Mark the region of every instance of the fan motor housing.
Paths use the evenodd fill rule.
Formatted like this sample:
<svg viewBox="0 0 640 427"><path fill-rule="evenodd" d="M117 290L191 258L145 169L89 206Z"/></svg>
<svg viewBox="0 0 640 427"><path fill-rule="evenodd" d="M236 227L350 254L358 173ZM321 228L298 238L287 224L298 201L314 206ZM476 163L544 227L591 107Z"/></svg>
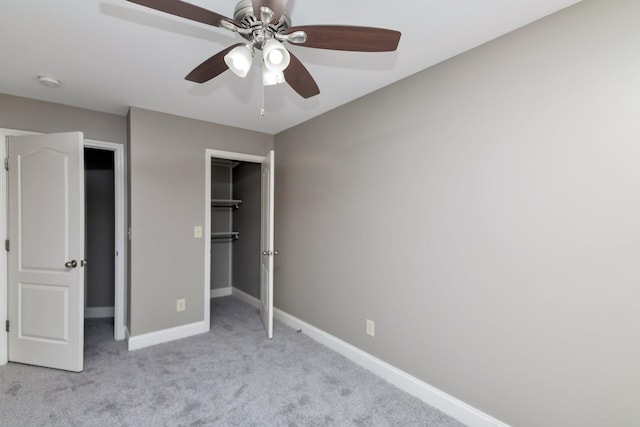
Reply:
<svg viewBox="0 0 640 427"><path fill-rule="evenodd" d="M255 16L252 1L250 0L242 0L235 6L234 19L242 24L246 28L250 28L262 25L260 18ZM291 20L287 10L284 10L281 17L277 23L271 24L267 28L274 33L281 33L291 26Z"/></svg>

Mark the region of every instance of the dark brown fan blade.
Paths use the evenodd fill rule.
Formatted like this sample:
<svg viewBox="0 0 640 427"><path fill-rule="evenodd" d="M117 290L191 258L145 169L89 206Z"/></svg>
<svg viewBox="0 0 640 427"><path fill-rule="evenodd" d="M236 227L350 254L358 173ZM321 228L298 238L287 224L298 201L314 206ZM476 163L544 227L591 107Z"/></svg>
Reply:
<svg viewBox="0 0 640 427"><path fill-rule="evenodd" d="M195 21L215 26L220 26L220 21L224 20L232 23L237 26L241 25L238 22L232 19L192 4L177 0L128 0L128 1L160 11Z"/></svg>
<svg viewBox="0 0 640 427"><path fill-rule="evenodd" d="M252 1L254 12L254 16L261 20L260 6L265 6L271 9L274 13L271 23L277 23L280 18L285 10L288 2L288 0L254 0Z"/></svg>
<svg viewBox="0 0 640 427"><path fill-rule="evenodd" d="M230 51L236 47L242 45L242 43L238 43L227 48L216 54L203 62L190 72L184 79L198 83L203 83L212 79L227 70L228 67L224 60L224 56Z"/></svg>
<svg viewBox="0 0 640 427"><path fill-rule="evenodd" d="M290 62L288 66L284 71L285 80L296 92L304 98L309 98L319 94L320 91L315 81L309 72L299 60L299 59L290 52Z"/></svg>
<svg viewBox="0 0 640 427"><path fill-rule="evenodd" d="M311 25L307 26L292 27L287 29L286 34L292 33L296 31L304 31L307 35L307 41L299 46L336 50L349 51L374 52L383 52L396 50L400 39L401 33L397 31L380 28L351 26L329 25Z"/></svg>

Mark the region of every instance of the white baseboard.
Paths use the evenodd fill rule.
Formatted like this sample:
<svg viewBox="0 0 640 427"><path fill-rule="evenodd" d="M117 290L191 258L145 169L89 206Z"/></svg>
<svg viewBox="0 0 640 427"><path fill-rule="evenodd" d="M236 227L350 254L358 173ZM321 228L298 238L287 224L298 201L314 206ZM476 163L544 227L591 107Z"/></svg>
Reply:
<svg viewBox="0 0 640 427"><path fill-rule="evenodd" d="M260 308L260 300L252 296L247 293L236 288L232 288L232 295L236 297L246 303L258 309Z"/></svg>
<svg viewBox="0 0 640 427"><path fill-rule="evenodd" d="M373 356L277 308L274 311L274 317L291 327L298 330L324 345L346 357L361 366L377 375L406 392L417 397L426 403L440 410L444 413L471 427L508 427L508 425L428 384Z"/></svg>
<svg viewBox="0 0 640 427"><path fill-rule="evenodd" d="M509 427L508 425L428 384L389 364L319 329L279 309L274 308L274 318L280 321L296 330L300 330L311 338L339 353L406 392L418 398L433 407L471 427ZM260 300L240 290L233 288L232 295L257 308L260 308Z"/></svg>
<svg viewBox="0 0 640 427"><path fill-rule="evenodd" d="M509 427L508 425L438 389L379 359L279 309L274 308L274 318L295 329L342 355L408 393L450 416L471 427ZM128 338L128 350L134 350L206 332L210 329L203 321L191 324ZM261 302L256 298L236 288L223 288L225 294L221 296L233 295L253 306L259 308ZM129 335L128 328L125 334ZM212 289L212 299L214 294Z"/></svg>
<svg viewBox="0 0 640 427"><path fill-rule="evenodd" d="M232 287L227 287L225 288L210 289L210 298L218 298L232 295Z"/></svg>
<svg viewBox="0 0 640 427"><path fill-rule="evenodd" d="M130 336L128 339L128 349L129 351L141 349L146 347L179 339L207 332L209 331L209 324L207 324L203 321L150 333L134 336Z"/></svg>
<svg viewBox="0 0 640 427"><path fill-rule="evenodd" d="M105 318L114 317L114 307L85 307L84 312L84 319L93 318Z"/></svg>

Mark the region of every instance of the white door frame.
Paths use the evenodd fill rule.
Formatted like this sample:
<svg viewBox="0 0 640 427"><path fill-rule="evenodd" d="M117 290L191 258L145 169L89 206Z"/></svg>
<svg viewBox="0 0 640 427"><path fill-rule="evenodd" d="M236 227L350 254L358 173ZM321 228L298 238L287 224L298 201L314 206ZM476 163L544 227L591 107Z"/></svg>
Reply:
<svg viewBox="0 0 640 427"><path fill-rule="evenodd" d="M205 149L205 207L204 242L205 264L204 303L205 323L208 329L210 324L211 274L211 163L212 159L216 158L228 160L248 162L262 164L268 157L235 152L224 151L212 149Z"/></svg>
<svg viewBox="0 0 640 427"><path fill-rule="evenodd" d="M124 220L125 216L124 199L124 173L125 169L124 160L124 146L121 144L85 139L84 144L84 148L93 148L114 152L114 184L115 206L115 274L114 323L114 337L117 341L125 339L125 291L124 286L125 278L125 268L124 264L125 256L125 227Z"/></svg>
<svg viewBox="0 0 640 427"><path fill-rule="evenodd" d="M109 150L114 152L114 166L116 221L116 249L118 253L116 260L115 289L114 336L116 340L125 339L124 294L125 285L124 280L124 261L126 257L124 246L125 229L124 218L124 173L125 169L124 160L124 146L120 144L90 140L85 140L85 147ZM2 324L0 328L0 367L8 362L8 336L4 327L4 322L7 318L8 291L7 282L8 274L7 269L7 252L0 247L0 320ZM0 158L3 163L7 156L6 145L6 136L33 134L34 132L24 131L12 129L0 128ZM0 212L7 213L7 192L6 169L0 173ZM0 226L3 233L4 239L8 239L8 218Z"/></svg>

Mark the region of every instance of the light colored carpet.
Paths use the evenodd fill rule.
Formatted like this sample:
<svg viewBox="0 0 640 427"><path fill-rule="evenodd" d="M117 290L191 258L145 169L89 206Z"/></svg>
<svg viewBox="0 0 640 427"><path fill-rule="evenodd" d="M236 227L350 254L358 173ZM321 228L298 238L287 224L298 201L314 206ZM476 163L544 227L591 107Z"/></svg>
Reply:
<svg viewBox="0 0 640 427"><path fill-rule="evenodd" d="M232 297L212 299L212 329L210 333L131 352L127 352L125 343L112 340L112 327L107 320L86 321L85 370L81 373L72 373L11 363L0 368L0 426L179 426L200 425L223 426L428 426L461 427L458 422L389 384L338 354L284 325L276 322L273 340L267 339L256 309Z"/></svg>

